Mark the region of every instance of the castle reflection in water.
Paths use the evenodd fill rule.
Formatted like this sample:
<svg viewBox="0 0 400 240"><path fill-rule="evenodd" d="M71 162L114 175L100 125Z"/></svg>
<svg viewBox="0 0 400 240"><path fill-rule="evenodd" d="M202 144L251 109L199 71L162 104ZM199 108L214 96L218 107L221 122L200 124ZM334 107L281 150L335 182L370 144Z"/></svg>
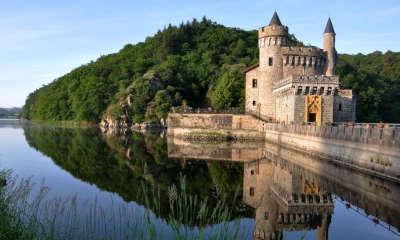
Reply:
<svg viewBox="0 0 400 240"><path fill-rule="evenodd" d="M208 161L235 161L243 164L243 200L249 206L255 209L255 226L253 232L253 239L282 239L283 232L316 230L316 239L328 239L328 233L334 208L333 197L339 202L344 203L346 207L358 212L390 231L397 233L394 229L400 227L398 202L400 198L400 187L394 183L377 178L332 164L326 159L322 160L304 153L273 144L263 143L234 143L198 144L178 139L168 138L168 157L179 159L184 162L190 159L200 159Z"/></svg>

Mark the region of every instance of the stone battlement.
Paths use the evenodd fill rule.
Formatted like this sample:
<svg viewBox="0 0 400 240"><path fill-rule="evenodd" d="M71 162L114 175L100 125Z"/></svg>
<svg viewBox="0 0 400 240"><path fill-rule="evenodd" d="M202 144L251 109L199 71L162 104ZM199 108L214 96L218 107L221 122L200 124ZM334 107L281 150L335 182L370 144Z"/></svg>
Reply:
<svg viewBox="0 0 400 240"><path fill-rule="evenodd" d="M326 84L331 84L338 85L339 83L339 77L337 76L316 75L306 76L294 76L292 75L279 81L275 83L274 84L274 90L284 86L292 84L293 86L296 84L309 84L313 85Z"/></svg>
<svg viewBox="0 0 400 240"><path fill-rule="evenodd" d="M290 133L314 137L319 137L340 140L383 146L398 148L400 148L400 126L394 125L371 125L367 124L363 125L343 125L331 126L295 125L284 125L280 124L266 123L263 128L264 132L269 131Z"/></svg>
<svg viewBox="0 0 400 240"><path fill-rule="evenodd" d="M282 54L286 55L290 55L309 56L325 56L325 54L323 50L319 48L315 47L303 47L291 46L281 47Z"/></svg>
<svg viewBox="0 0 400 240"><path fill-rule="evenodd" d="M270 26L266 26L259 28L258 32L259 38L261 38L273 36L280 36L287 35L288 33L288 28L287 26L269 25Z"/></svg>
<svg viewBox="0 0 400 240"><path fill-rule="evenodd" d="M268 132L281 132L301 135L313 137L318 137L355 142L389 147L400 148L400 125L386 124L350 124L326 125L320 126L295 124L287 125L275 123L271 123L258 119L252 115L234 114L207 114L197 113L199 114L169 113L167 121L168 128L204 129L207 130L234 130L255 131L263 133Z"/></svg>

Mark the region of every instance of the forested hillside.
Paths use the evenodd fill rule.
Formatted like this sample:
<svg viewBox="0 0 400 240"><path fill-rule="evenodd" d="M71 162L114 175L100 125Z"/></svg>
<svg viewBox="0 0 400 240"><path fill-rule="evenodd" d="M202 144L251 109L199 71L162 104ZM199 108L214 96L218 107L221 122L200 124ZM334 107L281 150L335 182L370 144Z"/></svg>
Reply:
<svg viewBox="0 0 400 240"><path fill-rule="evenodd" d="M133 45L129 44L117 53L101 57L96 61L80 67L28 95L21 117L34 120L68 120L98 122L106 115L117 118L124 114L132 122L155 121L165 117L171 106L189 105L195 107L213 106L214 108L243 107L244 89L244 76L241 70L258 61L257 32L225 27L204 18L201 22L196 20L179 26L169 26L152 37L147 38L144 42ZM400 53L384 53L377 52L367 55L340 55L337 70L345 87L353 88L358 96L357 115L358 121L377 121L400 122ZM301 44L291 35L292 43Z"/></svg>
<svg viewBox="0 0 400 240"><path fill-rule="evenodd" d="M357 120L360 122L391 122L400 123L400 52L389 52L383 53L378 51L365 55L360 54L354 55L340 54L338 59L337 72L340 77L342 86L346 88L351 88L357 94Z"/></svg>

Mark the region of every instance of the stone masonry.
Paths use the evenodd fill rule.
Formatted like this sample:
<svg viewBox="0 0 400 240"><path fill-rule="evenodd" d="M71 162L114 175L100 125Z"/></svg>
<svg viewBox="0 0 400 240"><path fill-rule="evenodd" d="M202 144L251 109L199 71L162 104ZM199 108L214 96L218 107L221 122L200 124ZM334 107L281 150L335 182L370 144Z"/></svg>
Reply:
<svg viewBox="0 0 400 240"><path fill-rule="evenodd" d="M245 108L246 112L268 121L290 123L314 123L318 125L335 122L355 122L355 98L351 90L340 90L339 85L339 77L335 75L336 60L335 39L335 34L331 20L328 20L323 36L323 48L290 46L289 42L288 27L284 26L275 12L268 26L262 27L258 30L259 40L258 44L259 50L259 63L246 69L246 82L245 86L246 94Z"/></svg>

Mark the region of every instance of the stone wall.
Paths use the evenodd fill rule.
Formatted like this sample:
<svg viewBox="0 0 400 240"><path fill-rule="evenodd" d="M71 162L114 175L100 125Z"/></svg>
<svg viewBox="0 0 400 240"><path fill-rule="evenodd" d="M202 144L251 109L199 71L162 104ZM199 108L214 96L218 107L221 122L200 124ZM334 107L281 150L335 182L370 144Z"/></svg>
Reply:
<svg viewBox="0 0 400 240"><path fill-rule="evenodd" d="M333 106L334 110L334 122L355 122L356 118L355 116L356 110L356 101L355 96L353 96L352 90L339 90L338 95L334 97L334 102Z"/></svg>
<svg viewBox="0 0 400 240"><path fill-rule="evenodd" d="M265 123L249 115L229 114L205 114L201 113L197 114L192 114L170 113L167 120L167 134L174 137L195 140L232 140L263 141L264 135L262 130Z"/></svg>
<svg viewBox="0 0 400 240"><path fill-rule="evenodd" d="M396 181L400 181L400 129L386 128L357 128L340 126L336 127L294 126L285 126L268 124L266 127L265 140L277 144L313 154L333 162L377 176L387 178Z"/></svg>
<svg viewBox="0 0 400 240"><path fill-rule="evenodd" d="M305 99L308 95L295 95L294 98L295 98L295 102L293 107L294 109L294 123L296 124L300 124L304 123L305 118L304 114L305 112ZM328 123L332 123L333 121L333 102L334 96L328 95L324 95L326 96L322 96L322 124Z"/></svg>
<svg viewBox="0 0 400 240"><path fill-rule="evenodd" d="M193 113L189 114L173 113L169 113L167 121L168 128L172 128L176 127L183 128L196 128L200 129L223 130L239 130L260 131L260 124L262 127L263 121L257 119L249 115L231 114L213 114Z"/></svg>
<svg viewBox="0 0 400 240"><path fill-rule="evenodd" d="M217 130L238 130L252 132L254 131L262 133L267 132L282 132L308 136L325 138L383 146L389 147L400 148L400 127L386 125L388 126L380 125L382 126L363 124L365 125L341 125L335 126L327 125L319 126L298 124L288 125L268 123L251 115L231 114L199 114L169 113L167 121L167 125L169 129L178 128L196 129ZM303 119L304 113L304 96L300 95L295 95L301 99L297 101L295 110L299 116ZM324 101L331 105L328 101L333 101L333 96L324 96ZM328 113L323 114L328 115Z"/></svg>
<svg viewBox="0 0 400 240"><path fill-rule="evenodd" d="M280 96L276 96L275 108L276 110L276 120L279 122L291 123L292 122L296 119L295 114L296 98L295 99L296 96L290 93L292 92L288 91L287 91L283 94L278 95ZM304 112L304 107L303 110Z"/></svg>
<svg viewBox="0 0 400 240"><path fill-rule="evenodd" d="M319 127L310 125L303 125L299 124L287 125L268 123L249 115L221 114L181 114L175 113L169 115L167 122L168 126L167 135L188 140L209 140L214 141L227 140L250 141L269 141L280 145L284 145L299 150L309 152L346 166L370 173L371 174L392 179L399 181L400 177L400 128L392 126L387 126L382 128L377 126L360 126L362 125L348 126L342 125L336 126L324 125Z"/></svg>
<svg viewBox="0 0 400 240"><path fill-rule="evenodd" d="M207 143L201 143L189 141L180 138L176 138L172 136L167 138L168 148L168 157L172 158L185 159L215 160L228 161L236 161L240 162L258 160L263 158L264 142L229 142Z"/></svg>
<svg viewBox="0 0 400 240"><path fill-rule="evenodd" d="M289 133L313 137L317 137L361 143L366 144L383 146L396 148L400 148L400 128L387 126L383 127L364 125L365 126L355 125L347 125L332 126L326 125L322 126L304 125L285 125L266 123L264 131L267 132L280 132Z"/></svg>
<svg viewBox="0 0 400 240"><path fill-rule="evenodd" d="M326 59L326 55L321 49L313 47L300 47L288 46L286 47L282 47L283 67L283 77L293 76L308 75L320 75L324 73Z"/></svg>
<svg viewBox="0 0 400 240"><path fill-rule="evenodd" d="M263 82L262 84L261 79L259 76L259 73L258 68L256 68L246 73L245 92L246 93L245 106L246 111L258 111L258 106L260 106L259 95L261 94L262 96L262 92L260 93L261 86L263 86ZM257 81L256 82L256 86L254 88L253 85L253 80ZM255 101L255 104L253 104L253 101Z"/></svg>

